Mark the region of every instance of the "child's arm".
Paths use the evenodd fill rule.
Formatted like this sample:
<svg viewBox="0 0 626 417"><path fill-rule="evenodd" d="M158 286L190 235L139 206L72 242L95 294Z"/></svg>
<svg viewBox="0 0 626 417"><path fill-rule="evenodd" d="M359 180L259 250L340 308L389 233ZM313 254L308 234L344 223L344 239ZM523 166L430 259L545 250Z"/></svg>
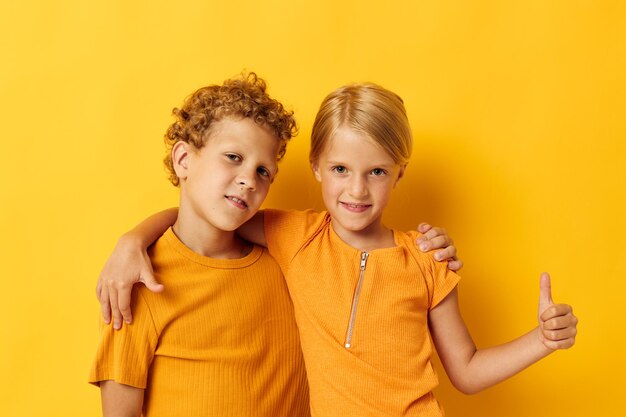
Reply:
<svg viewBox="0 0 626 417"><path fill-rule="evenodd" d="M154 279L152 268L147 252L147 248L175 223L179 209L173 208L158 213L145 220L121 237L100 274L96 289L96 294L100 302L104 321L108 324L113 316L113 325L115 329L120 329L122 325L122 319L127 323L132 323L132 313L130 307L130 299L133 285L138 282L143 282L151 291L158 292L163 290L163 286ZM462 266L462 262L456 258L456 249L444 229L421 224L419 230L425 239L418 242L422 251L434 250L444 248L435 254L435 258L439 261L449 261L448 267L453 270L459 270ZM237 230L237 233L247 240L266 247L266 241L263 223L264 219L263 212L259 211L255 216Z"/></svg>
<svg viewBox="0 0 626 417"><path fill-rule="evenodd" d="M539 326L511 342L485 349L477 349L463 321L458 306L458 296L456 288L429 313L429 323L434 344L448 376L455 387L465 394L473 394L498 383L512 376L558 349L567 349L575 344L577 318L573 315L571 306L563 304L553 304L550 293L550 279L547 273L541 276L541 288L539 308Z"/></svg>
<svg viewBox="0 0 626 417"><path fill-rule="evenodd" d="M103 269L100 274L96 289L96 294L100 302L102 314L105 322L109 324L113 314L114 326L117 329L121 328L122 318L129 324L132 320L132 313L130 309L130 300L133 284L140 281L145 284L147 288L154 292L160 292L164 287L155 280L150 260L147 254L147 248L166 232L165 231L175 223L178 213L178 208L171 208L153 215L143 221L130 231L121 236L112 254L107 260Z"/></svg>
<svg viewBox="0 0 626 417"><path fill-rule="evenodd" d="M122 235L100 274L96 289L96 294L100 302L104 321L109 324L113 315L114 329L121 329L122 319L127 323L132 323L132 312L130 308L130 299L133 285L138 282L144 283L148 289L154 292L161 292L164 287L155 280L147 249L153 243L170 227L175 223L178 213L178 208L171 208L155 214L143 221L130 231ZM259 245L266 246L262 210L236 231L245 239Z"/></svg>
<svg viewBox="0 0 626 417"><path fill-rule="evenodd" d="M103 417L140 417L142 412L144 393L143 389L121 384L111 380L100 382Z"/></svg>

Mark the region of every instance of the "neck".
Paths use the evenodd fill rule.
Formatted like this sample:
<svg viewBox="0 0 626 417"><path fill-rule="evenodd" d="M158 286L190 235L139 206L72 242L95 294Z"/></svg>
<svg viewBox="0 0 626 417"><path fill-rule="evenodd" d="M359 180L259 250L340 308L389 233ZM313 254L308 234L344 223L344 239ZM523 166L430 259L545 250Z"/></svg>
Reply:
<svg viewBox="0 0 626 417"><path fill-rule="evenodd" d="M213 258L232 259L241 258L251 252L252 245L238 236L234 231L225 231L217 228L205 221L196 218L187 210L181 205L176 223L172 227L173 231L183 244L199 255Z"/></svg>
<svg viewBox="0 0 626 417"><path fill-rule="evenodd" d="M363 230L353 231L344 229L331 219L331 225L336 234L346 243L353 248L363 251L369 251L396 246L392 231L382 224L380 220L371 224Z"/></svg>

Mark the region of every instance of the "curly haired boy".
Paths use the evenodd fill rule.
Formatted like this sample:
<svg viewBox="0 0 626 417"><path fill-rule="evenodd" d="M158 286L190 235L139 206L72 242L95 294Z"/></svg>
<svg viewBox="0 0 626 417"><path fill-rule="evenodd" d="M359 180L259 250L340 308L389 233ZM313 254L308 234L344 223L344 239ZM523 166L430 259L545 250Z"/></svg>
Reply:
<svg viewBox="0 0 626 417"><path fill-rule="evenodd" d="M277 172L277 163L284 155L287 143L297 130L293 114L266 93L266 82L251 73L195 91L180 108L172 110L176 120L168 129L165 138L168 151L165 160L173 184L180 187L180 206L176 222L149 250L155 278L167 289L157 294L142 286L133 288L131 307L134 314L134 321L117 332L112 324L103 325L97 356L88 381L101 387L103 411L105 416L232 416L307 416L309 412L306 377L292 305L280 269L266 249L243 240L234 231L258 211Z"/></svg>

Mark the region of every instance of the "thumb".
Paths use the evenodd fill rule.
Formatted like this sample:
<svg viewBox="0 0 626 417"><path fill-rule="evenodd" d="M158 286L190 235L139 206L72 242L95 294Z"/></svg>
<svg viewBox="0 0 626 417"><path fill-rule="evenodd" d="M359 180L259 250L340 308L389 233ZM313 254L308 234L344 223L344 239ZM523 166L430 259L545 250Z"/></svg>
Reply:
<svg viewBox="0 0 626 417"><path fill-rule="evenodd" d="M141 279L140 277L139 282L142 282L150 291L155 292L161 292L164 290L164 286L156 281L156 280L151 272L145 271L145 272L141 274Z"/></svg>
<svg viewBox="0 0 626 417"><path fill-rule="evenodd" d="M540 286L539 309L539 315L541 315L547 308L553 304L551 293L551 281L550 277L548 273L545 272L541 274L540 281Z"/></svg>

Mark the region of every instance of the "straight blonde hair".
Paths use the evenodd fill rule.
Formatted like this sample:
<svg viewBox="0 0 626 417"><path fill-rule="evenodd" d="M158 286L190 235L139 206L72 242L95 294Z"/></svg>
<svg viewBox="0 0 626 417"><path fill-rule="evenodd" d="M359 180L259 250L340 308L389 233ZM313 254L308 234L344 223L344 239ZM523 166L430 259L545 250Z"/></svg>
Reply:
<svg viewBox="0 0 626 417"><path fill-rule="evenodd" d="M311 135L311 145L309 157L311 164L316 163L325 148L330 137L341 127L347 127L364 134L388 152L396 164L405 165L409 161L412 150L412 135L403 101L399 96L391 91L373 83L356 83L341 87L332 92L324 99L316 116Z"/></svg>

